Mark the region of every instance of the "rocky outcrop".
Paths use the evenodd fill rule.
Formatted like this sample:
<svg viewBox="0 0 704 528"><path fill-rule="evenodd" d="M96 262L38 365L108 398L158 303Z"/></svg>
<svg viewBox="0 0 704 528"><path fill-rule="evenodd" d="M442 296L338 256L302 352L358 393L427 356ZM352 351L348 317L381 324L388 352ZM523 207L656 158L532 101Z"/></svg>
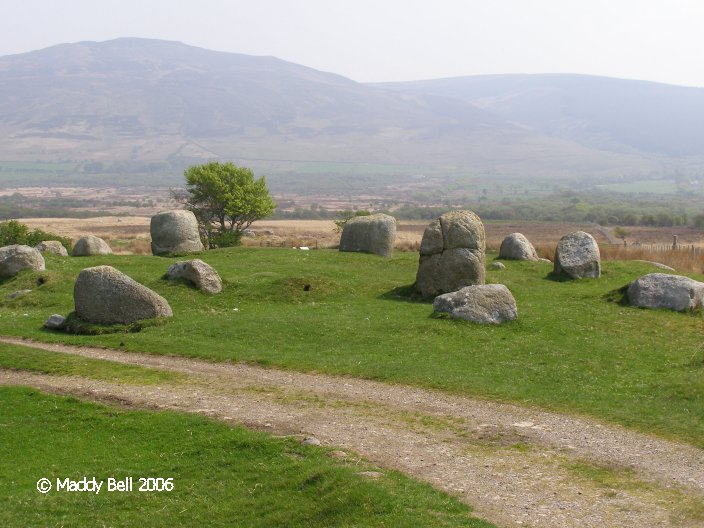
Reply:
<svg viewBox="0 0 704 528"><path fill-rule="evenodd" d="M464 287L458 291L441 295L434 299L433 308L435 312L450 314L450 318L459 318L476 323L489 324L499 324L517 318L517 307L514 297L505 285L499 284L490 284Z"/></svg>
<svg viewBox="0 0 704 528"><path fill-rule="evenodd" d="M158 213L151 218L150 227L152 254L157 255L181 254L204 251L204 247L200 239L197 220L195 216L191 211L183 210L173 210Z"/></svg>
<svg viewBox="0 0 704 528"><path fill-rule="evenodd" d="M683 276L658 273L652 273L641 277L631 283L628 288L627 295L630 305L647 308L663 308L678 311L693 310L702 306L704 299L704 283Z"/></svg>
<svg viewBox="0 0 704 528"><path fill-rule="evenodd" d="M172 311L167 301L155 292L112 267L108 266L98 266L84 269L80 272L74 286L74 301L76 315L85 322L108 325L117 324L128 324L139 320L157 317L172 317Z"/></svg>
<svg viewBox="0 0 704 528"><path fill-rule="evenodd" d="M394 217L384 214L373 214L375 215L353 217L345 223L341 236L339 250L345 252L366 252L388 257L392 256L396 234L396 221Z"/></svg>
<svg viewBox="0 0 704 528"><path fill-rule="evenodd" d="M499 258L506 259L521 260L538 261L538 256L534 247L528 239L522 233L511 233L501 243L499 254Z"/></svg>
<svg viewBox="0 0 704 528"><path fill-rule="evenodd" d="M210 294L215 294L222 291L222 282L220 277L216 270L206 263L199 259L194 259L187 261L180 261L175 263L170 266L167 272L167 276L169 280L180 279L184 279L190 282L198 289Z"/></svg>
<svg viewBox="0 0 704 528"><path fill-rule="evenodd" d="M576 279L581 278L599 278L601 273L600 262L600 253L599 248L595 240L589 233L578 231L566 235L562 237L557 246L554 262L554 273Z"/></svg>
<svg viewBox="0 0 704 528"><path fill-rule="evenodd" d="M103 255L112 254L112 251L110 247L102 238L92 235L88 235L79 239L74 246L72 252L72 256L82 256Z"/></svg>
<svg viewBox="0 0 704 528"><path fill-rule="evenodd" d="M425 231L421 243L419 265L416 277L416 289L425 297L456 291L466 286L485 283L485 248L486 238L483 224L478 216L470 211L454 211L443 215L428 226Z"/></svg>
<svg viewBox="0 0 704 528"><path fill-rule="evenodd" d="M46 252L65 257L68 256L68 252L61 242L53 240L43 241L36 245L34 248L43 253Z"/></svg>
<svg viewBox="0 0 704 528"><path fill-rule="evenodd" d="M30 269L36 271L41 271L45 270L45 261L41 254L37 249L24 245L10 245L8 246L0 247L0 278L12 277L24 269Z"/></svg>

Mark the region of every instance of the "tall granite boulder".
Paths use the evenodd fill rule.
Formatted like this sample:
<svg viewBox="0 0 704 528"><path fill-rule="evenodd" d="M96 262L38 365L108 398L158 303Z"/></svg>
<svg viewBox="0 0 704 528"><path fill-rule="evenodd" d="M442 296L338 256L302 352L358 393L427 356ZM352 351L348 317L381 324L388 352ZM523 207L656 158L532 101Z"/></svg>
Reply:
<svg viewBox="0 0 704 528"><path fill-rule="evenodd" d="M55 240L51 240L47 241L43 241L33 247L42 253L46 252L65 257L68 256L68 252L61 242Z"/></svg>
<svg viewBox="0 0 704 528"><path fill-rule="evenodd" d="M683 276L660 273L653 273L642 276L631 283L627 290L627 295L630 305L647 308L664 308L679 311L693 310L704 305L704 283Z"/></svg>
<svg viewBox="0 0 704 528"><path fill-rule="evenodd" d="M210 294L215 294L222 291L222 282L220 277L216 270L200 259L195 259L187 261L179 261L171 265L167 272L168 279L172 280L181 278L190 282L198 289Z"/></svg>
<svg viewBox="0 0 704 528"><path fill-rule="evenodd" d="M84 269L80 272L74 286L74 297L75 311L79 318L88 322L105 325L120 324L129 324L139 320L157 317L172 317L172 311L167 301L155 292L112 267L108 266L99 266Z"/></svg>
<svg viewBox="0 0 704 528"><path fill-rule="evenodd" d="M499 252L499 258L506 259L521 260L538 261L538 256L534 247L528 239L522 233L511 233L502 241Z"/></svg>
<svg viewBox="0 0 704 528"><path fill-rule="evenodd" d="M600 253L599 248L595 240L589 233L578 231L563 236L557 245L554 262L554 273L576 279L581 278L599 278L601 273L600 268Z"/></svg>
<svg viewBox="0 0 704 528"><path fill-rule="evenodd" d="M72 250L72 256L82 256L103 255L112 254L112 251L110 247L102 238L92 235L88 235L79 239L74 246Z"/></svg>
<svg viewBox="0 0 704 528"><path fill-rule="evenodd" d="M483 224L478 216L470 211L455 211L444 214L426 228L421 242L419 266L416 277L416 289L425 297L456 291L466 286L484 284L485 280L485 250L486 238Z"/></svg>
<svg viewBox="0 0 704 528"><path fill-rule="evenodd" d="M156 255L181 254L204 251L204 247L200 239L197 220L195 216L191 211L183 210L173 210L158 213L151 218L150 227L152 253Z"/></svg>
<svg viewBox="0 0 704 528"><path fill-rule="evenodd" d="M366 216L353 217L345 223L341 236L339 250L345 252L367 252L377 254L386 257L390 257L393 251L396 234L396 221L394 217L384 214L374 214Z"/></svg>
<svg viewBox="0 0 704 528"><path fill-rule="evenodd" d="M449 313L451 318L460 318L468 321L485 324L499 324L517 318L517 308L515 299L507 287L501 284L480 285L468 286L457 291L441 295L435 298L433 305L434 311L440 313Z"/></svg>
<svg viewBox="0 0 704 528"><path fill-rule="evenodd" d="M45 261L41 254L37 249L24 245L10 245L8 246L0 247L0 278L12 277L24 269L29 269L37 271L41 271L45 270Z"/></svg>

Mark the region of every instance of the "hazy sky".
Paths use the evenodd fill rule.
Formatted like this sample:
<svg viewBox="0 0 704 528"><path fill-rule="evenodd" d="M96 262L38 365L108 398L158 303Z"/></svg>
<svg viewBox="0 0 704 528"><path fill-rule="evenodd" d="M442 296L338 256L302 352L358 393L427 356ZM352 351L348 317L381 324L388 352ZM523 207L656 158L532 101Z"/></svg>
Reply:
<svg viewBox="0 0 704 528"><path fill-rule="evenodd" d="M570 72L649 80L694 86L704 86L704 0L285 0L0 0L0 55L19 53L65 42L109 39L126 36L175 40L211 49L258 55L270 55L322 70L335 72L358 81L408 80L477 74Z"/></svg>

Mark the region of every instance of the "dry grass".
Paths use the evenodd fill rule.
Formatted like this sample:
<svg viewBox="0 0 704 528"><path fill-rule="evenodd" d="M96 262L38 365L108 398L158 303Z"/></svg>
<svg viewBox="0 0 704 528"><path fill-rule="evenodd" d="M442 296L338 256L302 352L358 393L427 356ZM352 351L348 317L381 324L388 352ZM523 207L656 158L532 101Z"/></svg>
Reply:
<svg viewBox="0 0 704 528"><path fill-rule="evenodd" d="M601 257L605 260L642 260L662 263L673 268L679 272L683 272L704 273L704 253L700 249L694 250L685 248L674 250L670 249L662 250L630 246L626 247L618 245L600 246Z"/></svg>
<svg viewBox="0 0 704 528"><path fill-rule="evenodd" d="M669 249L654 249L645 247L614 245L605 245L600 245L600 252L602 260L611 261L638 260L661 263L671 267L680 272L704 273L704 253L699 249L683 248L675 250ZM537 255L542 258L554 259L556 244L541 244L536 246Z"/></svg>

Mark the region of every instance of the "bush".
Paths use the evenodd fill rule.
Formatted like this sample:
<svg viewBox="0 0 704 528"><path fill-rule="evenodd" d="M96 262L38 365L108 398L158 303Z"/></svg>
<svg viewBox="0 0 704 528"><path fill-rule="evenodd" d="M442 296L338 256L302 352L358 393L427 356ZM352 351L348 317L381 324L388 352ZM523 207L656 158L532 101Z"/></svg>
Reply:
<svg viewBox="0 0 704 528"><path fill-rule="evenodd" d="M27 245L33 247L43 241L53 240L58 241L70 252L71 250L71 239L67 237L62 237L39 229L32 231L25 225L12 219L11 221L0 223L0 246L4 246L16 244Z"/></svg>
<svg viewBox="0 0 704 528"><path fill-rule="evenodd" d="M222 248L240 246L241 242L242 232L238 230L233 231L229 231L214 233L209 236L209 248Z"/></svg>

